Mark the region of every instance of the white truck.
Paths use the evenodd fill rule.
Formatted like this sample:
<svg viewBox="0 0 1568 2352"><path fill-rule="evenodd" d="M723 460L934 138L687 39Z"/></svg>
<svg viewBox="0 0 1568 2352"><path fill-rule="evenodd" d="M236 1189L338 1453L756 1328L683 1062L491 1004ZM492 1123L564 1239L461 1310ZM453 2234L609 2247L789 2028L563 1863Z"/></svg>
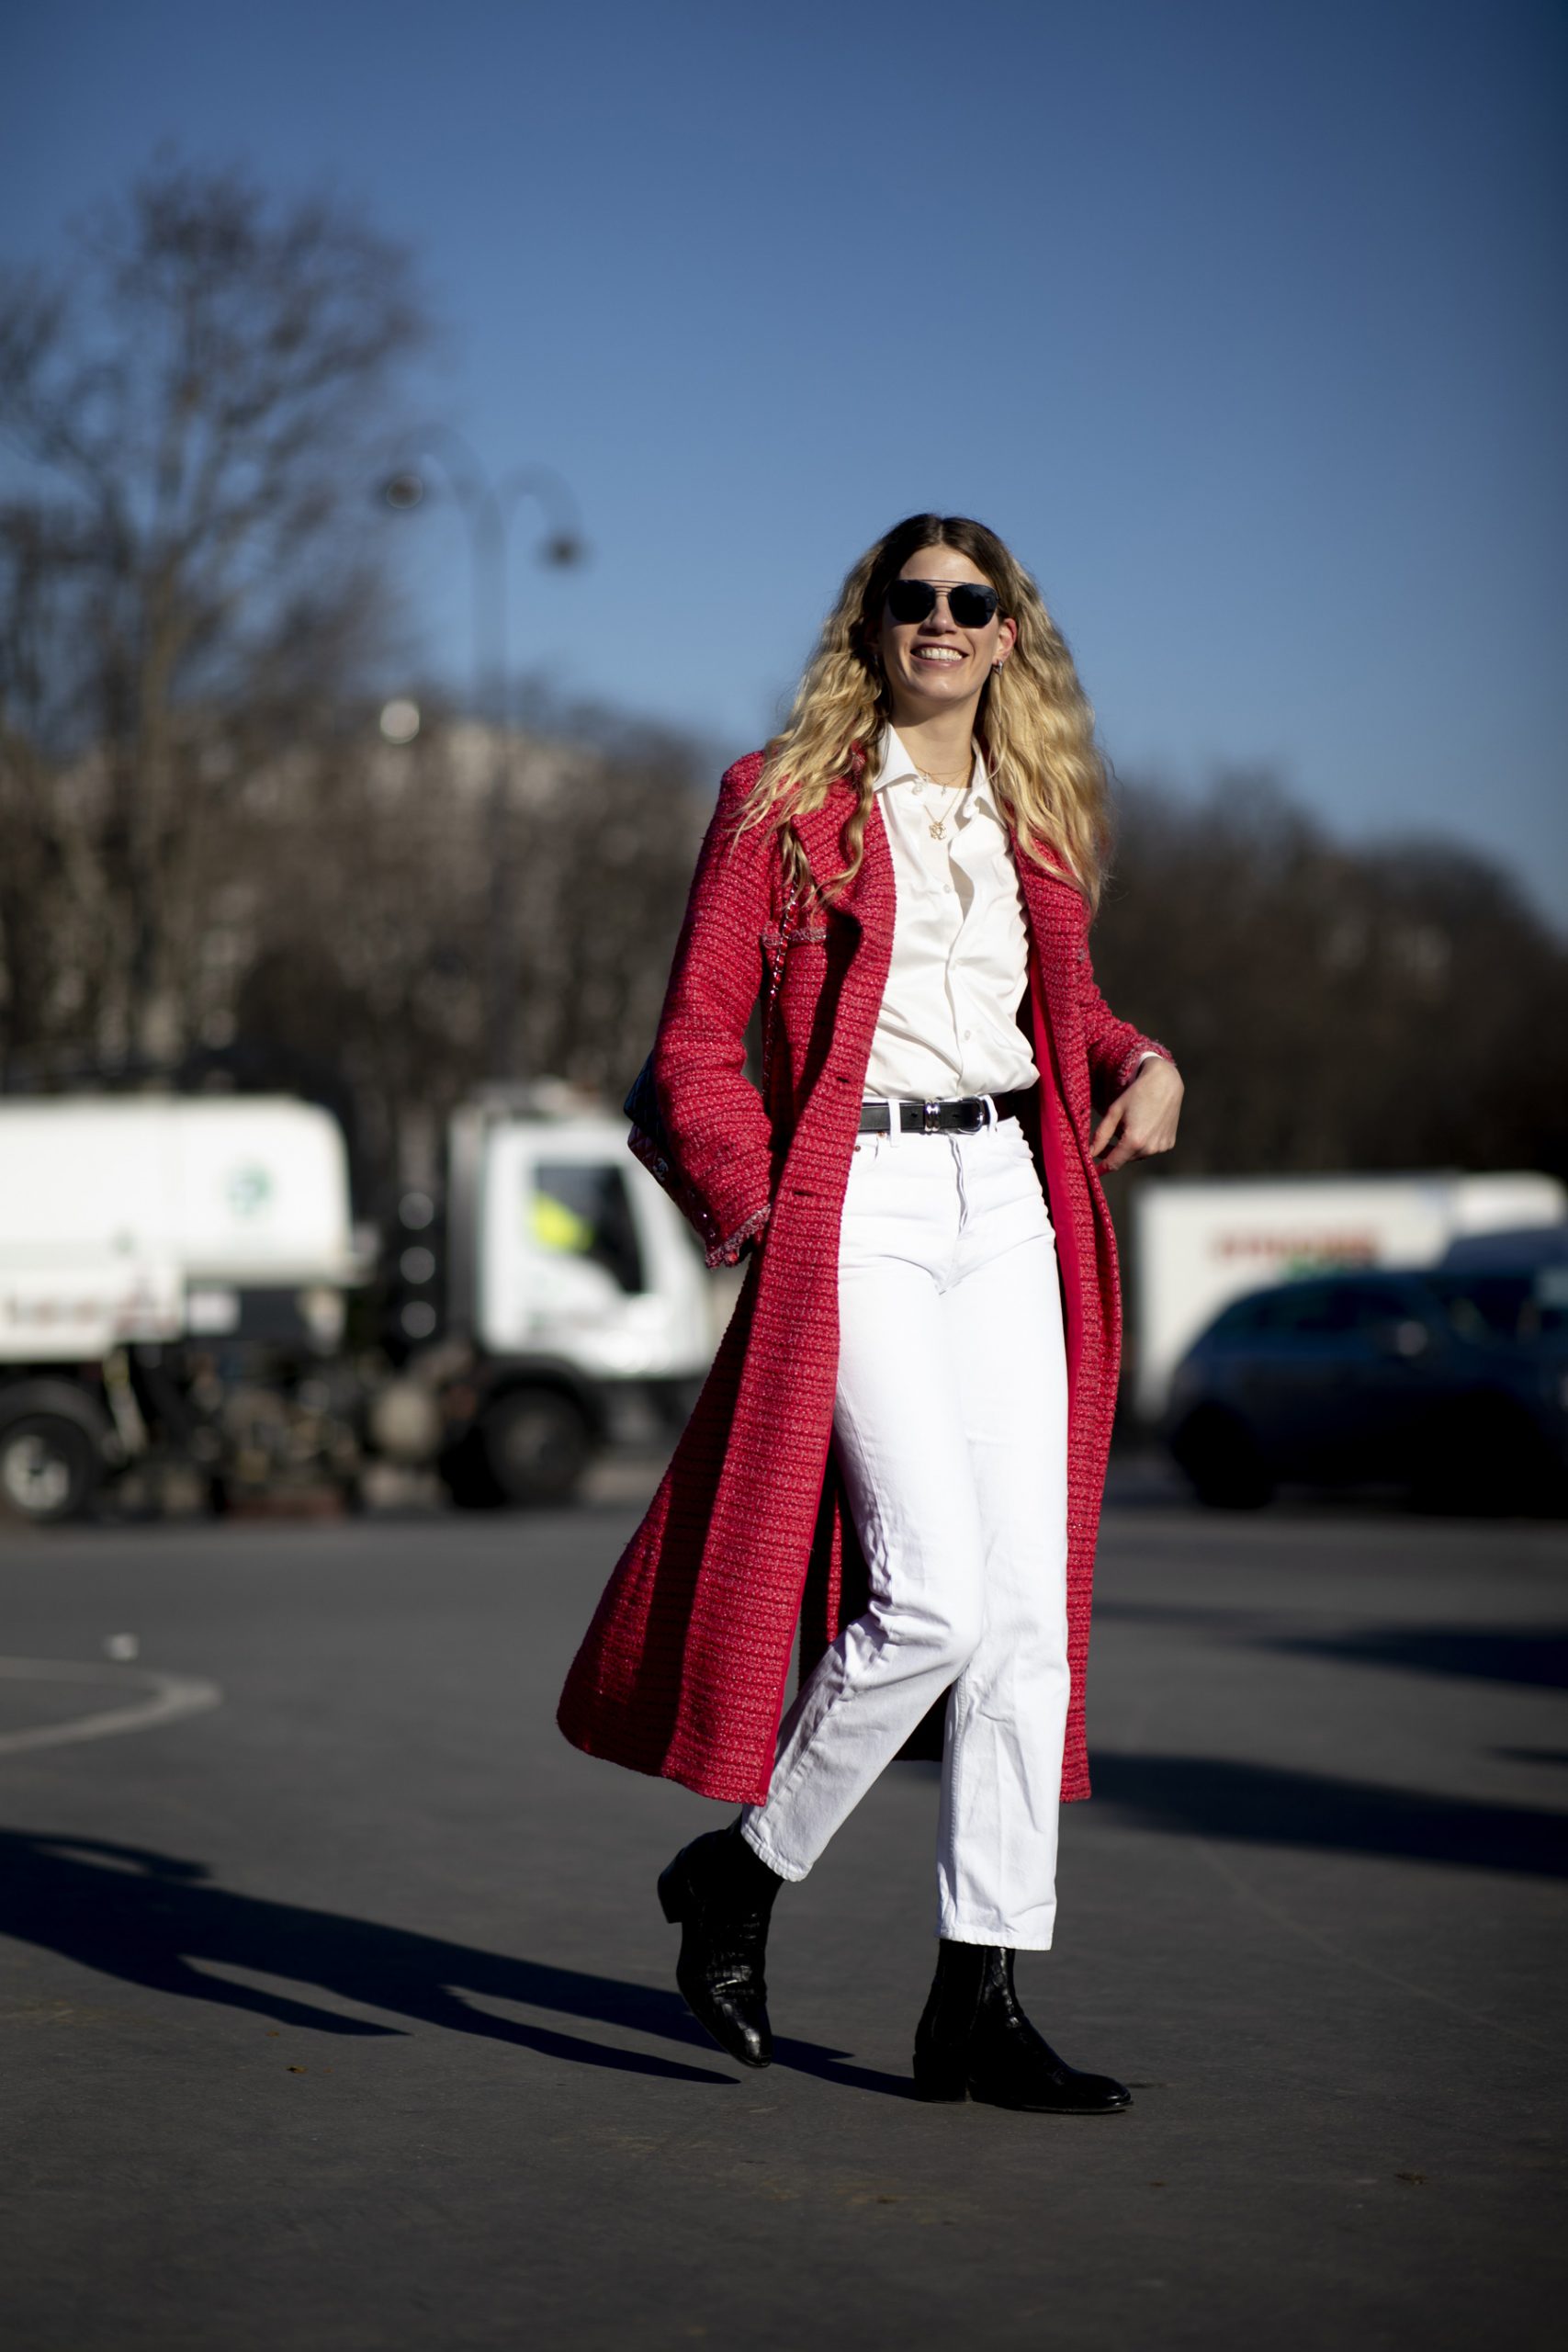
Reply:
<svg viewBox="0 0 1568 2352"><path fill-rule="evenodd" d="M341 1479L352 1474L355 1448L327 1374L344 1334L345 1291L367 1272L355 1256L342 1132L327 1112L288 1097L77 1096L0 1102L0 1501L39 1521L81 1516L101 1483L138 1464L177 1459L197 1469L217 1502L237 1483L267 1486L284 1467L326 1464Z"/></svg>
<svg viewBox="0 0 1568 2352"><path fill-rule="evenodd" d="M452 1499L467 1509L567 1500L594 1455L610 1442L660 1443L680 1429L708 1368L739 1280L709 1273L695 1237L659 1186L626 1150L626 1122L540 1089L486 1091L458 1111L448 1127L445 1202L415 1190L401 1201L398 1318L408 1351L402 1371L373 1397L368 1430L376 1452L411 1463L433 1458Z"/></svg>
<svg viewBox="0 0 1568 2352"><path fill-rule="evenodd" d="M1150 1179L1140 1186L1134 1197L1131 1279L1134 1409L1139 1419L1154 1423L1164 1410L1173 1372L1189 1347L1230 1300L1302 1274L1373 1266L1413 1267L1435 1264L1461 1237L1559 1225L1568 1215L1568 1192L1554 1177L1532 1172L1438 1173L1382 1176L1217 1180Z"/></svg>
<svg viewBox="0 0 1568 2352"><path fill-rule="evenodd" d="M568 1499L600 1446L620 1438L659 1442L678 1428L707 1368L736 1284L710 1276L683 1219L626 1148L626 1121L586 1110L541 1110L538 1093L477 1098L451 1122L446 1191L405 1192L389 1248L355 1247L344 1139L329 1112L286 1097L77 1096L0 1102L0 1505L36 1521L80 1517L106 1481L173 1462L195 1469L214 1506L291 1483L357 1497L367 1455L436 1467L454 1500L470 1506ZM364 1333L380 1285L393 1362Z"/></svg>

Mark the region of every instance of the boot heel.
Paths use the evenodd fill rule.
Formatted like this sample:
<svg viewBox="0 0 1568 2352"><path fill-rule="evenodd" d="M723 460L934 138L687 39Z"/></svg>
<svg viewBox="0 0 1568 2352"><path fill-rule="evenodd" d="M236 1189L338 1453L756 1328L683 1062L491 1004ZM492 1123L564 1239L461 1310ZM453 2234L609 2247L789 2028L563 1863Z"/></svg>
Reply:
<svg viewBox="0 0 1568 2352"><path fill-rule="evenodd" d="M917 2059L912 2069L917 2098L931 2103L963 2103L969 2096L966 2063L963 2061Z"/></svg>
<svg viewBox="0 0 1568 2352"><path fill-rule="evenodd" d="M684 1891L676 1862L671 1862L660 1874L657 1883L658 1898L664 1916L670 1924L681 1924L685 1917Z"/></svg>

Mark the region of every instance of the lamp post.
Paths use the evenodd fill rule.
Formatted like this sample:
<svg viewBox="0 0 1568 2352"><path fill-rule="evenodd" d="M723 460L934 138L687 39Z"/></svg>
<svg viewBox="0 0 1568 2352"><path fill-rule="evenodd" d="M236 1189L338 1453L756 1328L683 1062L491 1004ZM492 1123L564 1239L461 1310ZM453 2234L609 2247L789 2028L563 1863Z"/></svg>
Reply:
<svg viewBox="0 0 1568 2352"><path fill-rule="evenodd" d="M534 500L543 512L546 528L536 551L541 564L564 570L587 558L575 503L563 479L547 466L522 466L494 481L465 436L448 425L425 426L408 445L417 461L391 473L381 485L382 499L396 512L410 513L423 504L431 489L424 468L434 468L463 513L469 539L475 707L491 730L490 770L486 793L487 875L484 993L486 1061L491 1076L517 1079L516 985L509 814L508 555L512 525L524 501Z"/></svg>

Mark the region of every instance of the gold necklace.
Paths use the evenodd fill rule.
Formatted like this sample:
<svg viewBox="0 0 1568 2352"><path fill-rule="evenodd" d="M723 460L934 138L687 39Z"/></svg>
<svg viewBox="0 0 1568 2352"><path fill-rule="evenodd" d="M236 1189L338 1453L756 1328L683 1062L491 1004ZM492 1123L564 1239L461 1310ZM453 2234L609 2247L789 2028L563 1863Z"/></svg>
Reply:
<svg viewBox="0 0 1568 2352"><path fill-rule="evenodd" d="M946 781L916 765L916 775L920 780L937 789L961 796L972 775L972 759L970 764L964 769L956 784ZM947 819L954 812L957 803L955 798L938 816L928 815L928 832L934 841L945 841Z"/></svg>

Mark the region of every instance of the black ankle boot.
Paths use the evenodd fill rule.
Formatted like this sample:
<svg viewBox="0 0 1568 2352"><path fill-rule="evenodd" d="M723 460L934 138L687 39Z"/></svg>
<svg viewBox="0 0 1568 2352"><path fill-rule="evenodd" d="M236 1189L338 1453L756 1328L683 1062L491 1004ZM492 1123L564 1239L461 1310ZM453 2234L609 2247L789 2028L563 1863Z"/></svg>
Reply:
<svg viewBox="0 0 1568 2352"><path fill-rule="evenodd" d="M702 1836L682 1849L660 1875L657 1891L666 1918L684 1928L676 1973L678 1985L693 2014L726 2052L749 2067L767 2067L773 2056L764 1974L765 1944L773 1904L784 1881L762 1861L741 1837L738 1821L728 1828Z"/></svg>
<svg viewBox="0 0 1568 2352"><path fill-rule="evenodd" d="M961 2101L967 2097L1031 2113L1110 2114L1131 2106L1130 2091L1111 2078L1076 2071L1058 2057L1021 2010L1014 1989L1012 1950L942 1940L934 1981L917 2031L914 2058L915 2085L919 2097L932 2101Z"/></svg>

